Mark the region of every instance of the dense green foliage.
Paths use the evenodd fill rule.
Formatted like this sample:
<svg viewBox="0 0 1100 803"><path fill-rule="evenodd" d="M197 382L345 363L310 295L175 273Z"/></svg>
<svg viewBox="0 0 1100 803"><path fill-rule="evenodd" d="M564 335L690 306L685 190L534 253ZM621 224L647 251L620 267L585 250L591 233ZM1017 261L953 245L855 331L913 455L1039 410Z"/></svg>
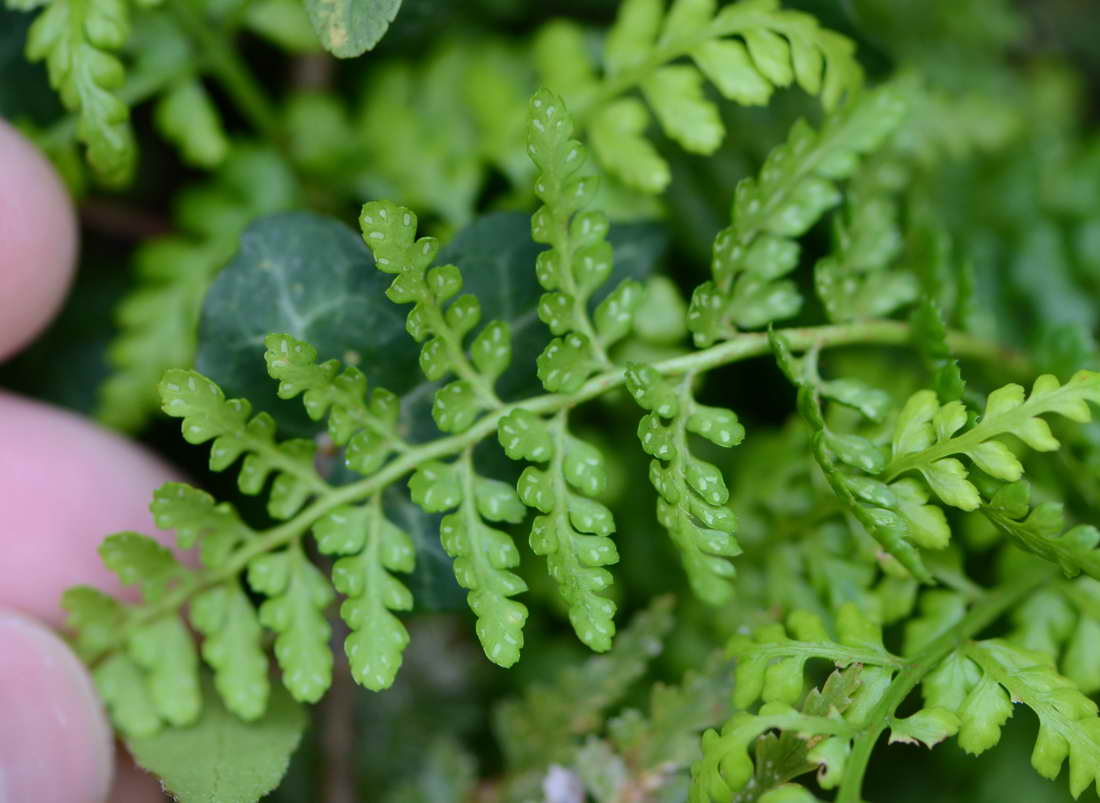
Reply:
<svg viewBox="0 0 1100 803"><path fill-rule="evenodd" d="M0 111L22 120L91 209L109 187L125 205L174 190L158 209L173 228L134 249L132 284L114 292L117 326L94 380L36 372L34 359L72 360L80 334L60 329L6 371L12 382L79 407L192 463L197 486L172 482L156 492L150 510L191 562L139 532L108 535L102 561L141 597L131 605L84 586L65 593L73 642L134 755L183 800L257 800L279 780L306 727L303 704L319 705L277 800L312 799L335 772L369 801L727 802L1056 799L1100 792L1100 496L1100 366L1093 338L1100 320L1100 139L1087 127L1097 65L1079 26L1100 34L1100 14L1070 4L831 2L648 0L570 5L346 0L7 1L13 41L46 70L19 80L52 84L65 110L57 122L0 94ZM253 59L291 77L262 86L247 65ZM212 744L242 745L230 766ZM1040 4L1054 45L1034 32ZM197 450L174 446L167 418ZM131 120L130 108L148 100L153 114Z"/></svg>

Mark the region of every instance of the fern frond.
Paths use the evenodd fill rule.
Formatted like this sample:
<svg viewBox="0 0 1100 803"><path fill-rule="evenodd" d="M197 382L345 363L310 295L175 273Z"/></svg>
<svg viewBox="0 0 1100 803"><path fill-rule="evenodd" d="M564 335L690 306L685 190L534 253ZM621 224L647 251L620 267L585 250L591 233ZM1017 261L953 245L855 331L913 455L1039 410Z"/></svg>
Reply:
<svg viewBox="0 0 1100 803"><path fill-rule="evenodd" d="M450 464L430 462L419 467L408 483L413 501L428 513L435 513L458 509L443 518L439 529L444 549L454 560L455 575L460 585L469 590L468 604L477 617L476 632L486 655L493 662L506 667L513 665L518 659L523 645L523 629L527 616L526 606L510 598L528 589L526 583L510 570L519 564L519 554L509 535L489 526L485 521L516 523L524 518L525 510L516 493L508 484L476 475L471 450L466 450L458 461Z"/></svg>
<svg viewBox="0 0 1100 803"><path fill-rule="evenodd" d="M1059 674L1044 656L1000 640L995 639L970 643L954 654L924 683L925 703L955 712L960 720L959 743L968 753L979 754L999 742L1002 724L1012 715L1013 703L1022 703L1035 712L1039 720L1039 732L1031 758L1033 768L1046 779L1056 778L1068 757L1070 792L1075 798L1094 783L1100 794L1100 722L1096 704L1078 690L1073 683Z"/></svg>
<svg viewBox="0 0 1100 803"><path fill-rule="evenodd" d="M133 735L146 735L158 729L162 721L181 726L193 722L201 708L197 653L187 628L174 610L150 620L131 620L126 609L110 597L88 587L76 587L67 591L62 603L70 613L69 624L81 629L77 643L87 659L97 657L110 642L117 642L121 634L125 649L100 665L93 674L96 684L120 728ZM115 573L123 585L138 585L146 603L157 603L192 579L193 573L177 561L168 549L152 538L128 531L110 536L99 547L105 565Z"/></svg>
<svg viewBox="0 0 1100 803"><path fill-rule="evenodd" d="M735 636L729 643L728 652L739 660L735 676L734 703L738 708L747 708L759 699L766 703L793 704L802 698L805 663L811 659L827 659L842 667L854 664L895 669L902 665L903 660L887 651L882 641L881 627L867 617L852 603L846 603L837 611L835 640L828 632L820 618L804 611L795 611L787 618L786 627L776 624L760 628L751 636Z"/></svg>
<svg viewBox="0 0 1100 803"><path fill-rule="evenodd" d="M644 135L651 116L642 101L623 94L638 88L665 133L688 151L707 154L716 151L726 134L717 108L703 93L707 79L728 99L747 105L766 104L775 88L796 84L811 94L820 94L826 109L834 107L844 94L859 87L863 72L855 59L853 44L845 37L820 27L811 15L780 8L777 0L746 0L717 9L714 0L677 0L666 10L664 0L630 0L622 5L604 44L604 76L597 77L578 35L559 22L543 31L535 47L544 82L567 98L580 111L598 159L609 171L632 186L647 192L662 192L670 178L668 165Z"/></svg>
<svg viewBox="0 0 1100 803"><path fill-rule="evenodd" d="M283 674L283 682L294 698L301 702L317 702L331 684L333 658L328 643L331 629L323 613L334 596L326 578L308 559L299 543L294 542L286 549L258 556L249 562L247 570L248 583L252 590L267 597L259 607L259 622L276 632L275 655Z"/></svg>
<svg viewBox="0 0 1100 803"><path fill-rule="evenodd" d="M434 237L416 238L417 218L411 211L388 202L369 202L363 206L360 219L364 240L374 254L376 267L395 276L386 296L396 303L414 303L405 327L417 342L424 342L420 356L420 368L430 381L438 380L453 372L460 378L443 386L435 393L432 414L437 426L445 432L462 432L470 427L480 412L502 405L493 389L494 383L511 361L511 337L508 324L494 320L483 327L472 341L468 358L463 345L464 338L480 322L481 308L476 296L464 294L445 307L444 303L462 289L462 278L459 269L452 265L438 266L428 270L440 245Z"/></svg>
<svg viewBox="0 0 1100 803"><path fill-rule="evenodd" d="M32 25L28 33L26 52L31 61L45 60L51 86L58 92L65 107L79 114L78 137L87 147L88 159L103 180L111 185L122 185L130 179L136 160L136 146L129 120L129 107L116 95L125 78L124 66L115 55L126 43L130 34L130 9L127 0L51 0Z"/></svg>
<svg viewBox="0 0 1100 803"><path fill-rule="evenodd" d="M965 385L958 363L947 343L946 327L940 310L933 300L926 295L912 312L911 319L915 341L923 361L932 379L932 388L940 399L947 401L954 401L963 399Z"/></svg>
<svg viewBox="0 0 1100 803"><path fill-rule="evenodd" d="M1058 666L1060 672L1072 681L1087 695L1100 690L1100 664L1096 654L1100 644L1100 582L1090 577L1079 577L1073 580L1056 583L1039 590L1021 603L1011 614L1013 629L1006 639L1029 650L1042 653ZM1020 556L1016 563L1024 562L1023 553L1014 553Z"/></svg>
<svg viewBox="0 0 1100 803"><path fill-rule="evenodd" d="M874 389L851 383L840 387L821 380L812 362L808 366L795 359L783 337L772 331L769 339L781 369L798 389L798 408L813 431L811 438L813 455L833 490L851 514L876 541L917 579L929 583L932 577L916 547L943 548L950 541L950 531L942 509L927 503L928 495L920 484L901 480L889 485L875 477L884 473L887 461L885 450L867 438L851 433L836 432L828 426L821 409L821 397L830 394L840 402L876 416L880 415L881 407Z"/></svg>
<svg viewBox="0 0 1100 803"><path fill-rule="evenodd" d="M888 481L910 471L918 471L928 485L944 503L965 510L976 510L982 502L978 490L967 478L966 468L952 455L965 455L990 476L1009 482L1018 481L1024 472L1021 463L999 438L1010 433L1037 451L1054 451L1060 446L1042 415L1057 413L1079 423L1086 423L1091 417L1087 403L1100 404L1100 374L1081 370L1063 385L1054 376L1047 374L1037 378L1028 397L1021 385L1009 384L989 394L983 415L971 428L965 428L966 412L962 402L954 401L941 405L933 391L920 391L910 398L899 416L892 441L892 458L884 472Z"/></svg>
<svg viewBox="0 0 1100 803"><path fill-rule="evenodd" d="M743 712L734 715L720 732L710 730L703 735L702 756L692 768L691 802L767 800L770 796L779 801L815 800L803 787L787 783L800 776L821 769L827 778L835 774L831 753L844 748L844 743L837 737L846 733L844 717L855 701L864 682L864 668L858 664L832 672L820 690L811 689L799 711L779 704L763 707L757 715ZM798 724L810 725L807 734L797 732ZM783 729L777 734L770 733L776 727ZM755 760L749 755L754 746Z"/></svg>
<svg viewBox="0 0 1100 803"><path fill-rule="evenodd" d="M234 509L227 503L217 503L213 497L205 492L182 483L168 482L156 490L150 508L158 529L175 531L177 544L184 549L190 549L198 545L203 566L215 568L223 565L233 549L256 535L255 531L243 523Z"/></svg>
<svg viewBox="0 0 1100 803"><path fill-rule="evenodd" d="M819 133L801 120L792 128L787 142L774 149L768 156L757 178L745 178L736 186L731 225L719 233L714 242L712 265L713 279L695 289L687 321L698 346L706 346L741 329L751 329L795 315L801 307L801 297L794 283L784 278L798 263L799 247L794 238L800 236L829 209L841 200L837 182L852 175L860 157L874 150L892 132L903 116L906 98L901 86L888 85L861 94L830 115Z"/></svg>
<svg viewBox="0 0 1100 803"><path fill-rule="evenodd" d="M831 641L818 618L801 611L790 615L787 626L766 625L751 636L735 636L729 651L738 658L734 703L747 708L761 695L765 703L754 713L748 710L736 713L721 731L704 734L702 759L693 768L693 802L728 800L752 781L784 782L818 768L817 783L830 789L844 779L841 800L859 795L846 766L859 752L859 768L865 767L869 748L888 722L891 742L923 743L930 747L957 733L961 748L976 755L997 744L1015 701L1033 709L1040 719L1040 731L1032 757L1033 766L1043 777L1054 778L1068 756L1070 767L1070 790L1075 796L1097 780L1096 750L1100 748L1100 722L1095 705L1042 654L999 639L974 641L971 637L994 620L998 607L983 610L983 605L1009 606L1020 600L1009 593L1034 592L1046 575L1027 576L1017 587L1006 586L999 599L994 592L971 608L956 593L929 591L906 633L905 659L890 654L882 647L881 630L851 605L842 610L838 622L839 641ZM833 675L819 697L811 691L799 712L791 706L801 696L806 660L827 659L848 671ZM896 710L919 682L925 705L909 717L898 717ZM776 728L787 748L780 752L758 737ZM758 761L755 767L748 753L756 742ZM832 703L821 705L834 684ZM777 764L786 758L784 771L776 772Z"/></svg>
<svg viewBox="0 0 1100 803"><path fill-rule="evenodd" d="M1005 485L994 493L987 504L981 505L981 512L1001 531L1008 535L1015 545L1028 552L1058 565L1067 577L1075 577L1082 572L1096 579L1100 579L1100 532L1092 525L1078 525L1066 530L1062 504L1055 502L1046 502L1034 507L1029 504L1030 490L1028 483L1022 480Z"/></svg>
<svg viewBox="0 0 1100 803"><path fill-rule="evenodd" d="M815 291L822 301L830 320L838 322L885 316L917 298L917 281L908 271L888 269L901 250L901 236L897 221L897 203L886 194L855 193L850 198L846 214L834 217L834 248L831 254L818 261L814 268Z"/></svg>
<svg viewBox="0 0 1100 803"><path fill-rule="evenodd" d="M256 720L264 713L269 699L268 658L263 648L261 624L251 601L238 580L234 578L205 591L193 600L190 611L191 622L203 636L202 656L214 670L215 686L229 710L246 721Z"/></svg>
<svg viewBox="0 0 1100 803"><path fill-rule="evenodd" d="M334 358L318 365L316 348L285 334L270 334L265 339L265 359L269 376L279 381L278 396L287 400L303 393L303 403L310 418L316 421L327 416L328 431L335 444L347 447L345 456L348 467L367 476L376 471L394 452L408 450L407 446L395 431L400 409L398 397L383 388L374 388L368 403L366 377L354 366L343 367Z"/></svg>
<svg viewBox="0 0 1100 803"><path fill-rule="evenodd" d="M582 211L596 193L597 177L578 175L588 157L585 147L573 137L574 122L560 97L542 89L531 98L528 126L528 153L539 170L534 191L543 204L532 217L532 238L551 247L537 257L536 276L546 292L539 300L538 315L555 336L538 358L538 375L547 391L573 393L594 371L611 366L606 349L629 332L634 310L642 298L641 284L627 278L596 308L594 321L589 316L588 303L592 293L606 281L612 271L613 253L606 237L610 221L601 211Z"/></svg>
<svg viewBox="0 0 1100 803"><path fill-rule="evenodd" d="M216 383L196 372L176 369L167 372L160 386L164 412L182 419L183 438L194 445L213 440L209 465L212 471L224 471L244 455L237 484L242 492L254 495L260 493L270 475L275 473L275 480L268 498L267 510L274 518L284 519L293 516L311 496L325 491L329 486L322 480L313 464L315 446L312 441L298 439L275 443L275 421L265 412L250 418L251 405L244 399L227 399Z"/></svg>
<svg viewBox="0 0 1100 803"><path fill-rule="evenodd" d="M352 631L345 640L345 649L355 681L375 691L390 687L401 664L402 653L410 638L403 624L391 611L412 610L414 600L408 590L391 572L409 573L414 569L415 553L410 536L386 519L379 494L365 505L337 507L319 520L313 529L320 551L325 554L342 555L332 566L332 580L337 591L347 596L339 612Z"/></svg>
<svg viewBox="0 0 1100 803"><path fill-rule="evenodd" d="M213 100L200 81L194 77L176 81L158 100L154 114L154 119L161 133L178 147L185 162L195 166L210 169L217 167L228 156L230 144L217 108Z"/></svg>
<svg viewBox="0 0 1100 803"><path fill-rule="evenodd" d="M726 505L730 496L721 469L694 456L688 444L688 433L703 437L718 446L728 448L738 444L744 439L744 429L731 410L700 405L692 395L693 374L686 374L675 388L651 367L643 364L629 364L626 374L627 388L641 407L650 411L639 423L638 434L643 450L655 459L650 464L650 480L658 493L657 518L668 530L679 551L693 591L706 602L718 606L732 595L733 565L729 559L740 554L742 550L733 535L736 525L733 513Z"/></svg>
<svg viewBox="0 0 1100 803"><path fill-rule="evenodd" d="M571 624L579 639L595 651L608 651L615 631L614 619L615 603L601 594L612 584L612 575L603 567L618 562L619 554L611 536L615 529L612 513L606 506L592 498L603 492L607 482L606 468L600 451L569 433L565 411L560 412L548 423L535 416L518 411L501 419L498 434L508 457L548 464L545 470L527 466L516 484L522 503L539 511L532 523L530 543L535 554L546 557L549 572L567 606Z"/></svg>

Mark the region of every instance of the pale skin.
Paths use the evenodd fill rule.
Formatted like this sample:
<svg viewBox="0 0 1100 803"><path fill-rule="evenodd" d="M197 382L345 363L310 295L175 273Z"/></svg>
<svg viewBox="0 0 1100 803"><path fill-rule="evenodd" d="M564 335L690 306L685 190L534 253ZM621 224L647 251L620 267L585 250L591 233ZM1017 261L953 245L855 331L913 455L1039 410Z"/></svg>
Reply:
<svg viewBox="0 0 1100 803"><path fill-rule="evenodd" d="M135 768L116 743L87 671L57 633L65 619L58 600L65 587L82 583L127 596L100 562L95 549L105 534L133 529L167 540L167 534L157 532L147 508L156 486L179 475L155 456L77 416L0 390L0 724L0 803L35 801L39 803L145 803L164 800L155 779ZM8 124L0 119L0 362L18 352L48 324L66 295L74 268L78 241L75 213L66 191L46 160Z"/></svg>

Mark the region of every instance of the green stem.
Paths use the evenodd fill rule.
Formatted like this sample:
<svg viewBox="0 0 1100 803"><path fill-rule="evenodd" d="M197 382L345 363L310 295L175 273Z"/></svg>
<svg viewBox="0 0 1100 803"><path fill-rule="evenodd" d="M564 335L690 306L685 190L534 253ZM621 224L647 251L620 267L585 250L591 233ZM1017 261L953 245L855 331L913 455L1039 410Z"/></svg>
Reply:
<svg viewBox="0 0 1100 803"><path fill-rule="evenodd" d="M987 592L957 624L923 648L918 656L911 658L894 679L884 695L868 716L868 725L854 741L853 748L847 760L836 803L860 803L862 783L871 754L881 734L891 723L894 713L925 676L949 654L991 624L1034 589L1052 580L1057 572L1048 567Z"/></svg>
<svg viewBox="0 0 1100 803"><path fill-rule="evenodd" d="M216 27L202 17L190 0L173 0L170 4L181 25L193 39L199 49L206 56L208 70L222 86L254 128L270 141L280 143L282 139L278 113L241 57L227 32Z"/></svg>
<svg viewBox="0 0 1100 803"><path fill-rule="evenodd" d="M465 432L432 440L404 452L370 476L351 484L326 490L292 519L269 530L248 541L219 568L204 574L197 573L156 602L133 610L126 627L122 628L117 643L123 643L131 630L181 607L190 597L241 572L252 559L282 546L305 533L314 523L337 506L356 502L380 492L427 461L457 454L494 433L501 418L516 409L526 409L536 413L553 414L597 397L623 384L624 370L615 368L590 379L576 393L567 395L547 394L492 409ZM781 329L792 350L803 351L808 349L858 344L903 345L910 341L910 328L905 324L892 321L870 321L860 324ZM653 366L665 376L701 371L771 353L767 333L745 333L710 348L657 363ZM993 344L970 336L952 333L948 343L959 356L1006 362L1007 351ZM101 659L102 655L92 657L89 664Z"/></svg>

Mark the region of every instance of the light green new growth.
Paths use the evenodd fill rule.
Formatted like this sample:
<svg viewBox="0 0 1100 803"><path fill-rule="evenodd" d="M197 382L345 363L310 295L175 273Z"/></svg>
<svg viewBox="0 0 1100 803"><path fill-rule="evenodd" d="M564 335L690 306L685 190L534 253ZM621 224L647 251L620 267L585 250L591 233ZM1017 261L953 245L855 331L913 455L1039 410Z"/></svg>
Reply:
<svg viewBox="0 0 1100 803"><path fill-rule="evenodd" d="M1029 506L1030 489L1025 481L1018 481L1003 486L994 493L988 503L982 505L981 512L1019 547L1061 567L1067 577L1072 578L1083 572L1095 579L1100 579L1100 532L1092 525L1080 524L1065 531L1063 505L1056 502L1046 502L1034 507Z"/></svg>
<svg viewBox="0 0 1100 803"><path fill-rule="evenodd" d="M838 641L831 640L819 619L799 610L789 616L786 628L773 624L760 629L751 637L736 637L729 649L739 660L735 684L735 704L742 708L719 732L704 733L702 758L693 768L692 803L728 800L751 783L775 785L816 769L818 784L827 789L840 786L839 802L857 801L866 759L883 728L890 727L890 740L931 745L957 734L962 748L977 755L999 742L1001 726L1012 713L1012 701L1025 704L1039 716L1040 729L1031 764L1043 777L1055 778L1068 756L1070 767L1070 792L1075 796L1098 780L1096 757L1100 754L1100 722L1095 705L1041 655L1000 640L974 641L970 638L1021 597L1046 582L1047 575L1038 573L1000 592L989 592L968 613L964 602L946 592L929 592L921 617L911 623L904 659L883 649L880 629L853 606L842 606L838 616ZM792 706L802 697L804 668L808 659L825 659L848 670L832 675L820 693L812 690L800 710ZM782 731L779 739L789 742L786 758L796 758L783 771L768 763L768 747L758 748L755 765L748 752L760 735L774 728ZM925 706L908 717L898 718L894 711L919 682ZM755 714L748 710L759 696L764 702ZM795 740L806 744L797 753Z"/></svg>
<svg viewBox="0 0 1100 803"><path fill-rule="evenodd" d="M795 84L811 94L819 94L828 110L862 83L862 70L855 58L853 43L845 37L820 27L811 15L780 8L777 0L745 0L719 8L714 0L675 0L666 11L664 0L629 0L623 4L605 40L603 58L604 76L597 77L578 28L563 22L546 27L536 42L536 61L544 84L570 99L603 167L634 188L653 193L662 191L670 181L669 166L645 136L651 117L644 103L624 93L639 89L666 134L690 152L710 154L720 146L726 133L717 106L704 95L705 80L710 81L724 97L744 105L766 104L775 88Z"/></svg>
<svg viewBox="0 0 1100 803"><path fill-rule="evenodd" d="M799 410L813 429L814 453L832 487L863 527L916 578L926 583L932 579L917 548L943 549L952 537L942 508L928 502L932 494L945 505L971 511L979 509L1022 548L1060 565L1071 578L1081 571L1100 577L1096 546L1100 538L1095 528L1081 525L1064 534L1060 504L1050 503L1029 511L1022 463L1000 438L1010 434L1037 451L1055 451L1059 446L1042 414L1057 413L1082 424L1090 420L1089 401L1100 404L1100 374L1082 370L1062 386L1053 375L1040 375L1026 399L1023 387L1011 383L989 394L984 414L968 428L966 407L959 399L941 404L932 390L922 390L912 395L894 421L889 447L854 433L836 432L829 427L821 411L822 397L859 409L870 419L881 419L883 411L875 400L878 391L849 383L825 382L816 375L816 361L808 358L803 364L792 356L781 335L775 334L771 341L781 368L799 389ZM969 479L966 466L952 455L966 455L986 476L1012 483L992 492L987 502ZM924 482L902 475L916 470Z"/></svg>
<svg viewBox="0 0 1100 803"><path fill-rule="evenodd" d="M650 465L649 478L658 493L657 520L668 529L679 550L693 591L707 602L718 606L732 595L733 564L728 560L742 552L734 536L735 518L727 504L730 495L719 467L693 456L688 443L688 433L695 434L721 447L733 447L743 440L745 432L733 411L698 404L692 395L693 373L684 374L675 388L648 364L630 364L626 372L626 386L639 405L650 412L639 422L638 435L643 450L654 458Z"/></svg>
<svg viewBox="0 0 1100 803"><path fill-rule="evenodd" d="M1011 434L1037 451L1054 451L1060 446L1041 415L1057 413L1079 423L1088 422L1091 418L1087 402L1100 404L1100 374L1081 370L1062 386L1054 376L1047 374L1036 379L1029 397L1020 385L1009 384L989 394L984 413L974 426L964 430L966 411L962 402L954 401L941 405L933 391L920 391L909 399L898 418L891 446L891 459L884 472L886 479L891 480L911 471L918 471L931 489L946 504L966 510L975 510L982 504L978 489L966 479L967 473L962 463L951 455L965 455L986 474L1009 483L1019 480L1023 473L1023 466L1009 448L998 437Z"/></svg>

